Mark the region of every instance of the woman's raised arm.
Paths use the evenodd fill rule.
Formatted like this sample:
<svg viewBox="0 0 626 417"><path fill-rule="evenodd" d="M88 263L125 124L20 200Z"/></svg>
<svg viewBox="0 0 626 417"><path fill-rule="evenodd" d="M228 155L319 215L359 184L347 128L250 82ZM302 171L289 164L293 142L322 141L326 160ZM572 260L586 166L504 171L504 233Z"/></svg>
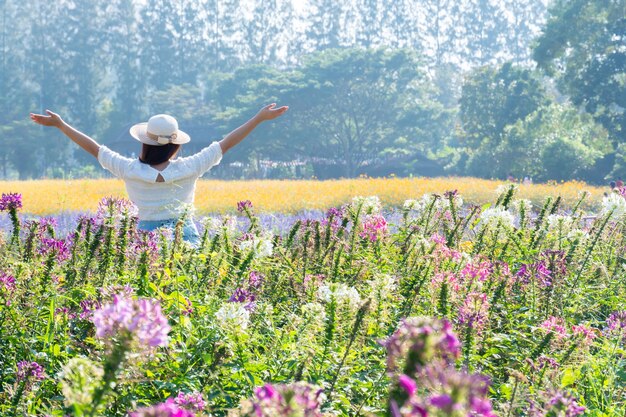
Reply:
<svg viewBox="0 0 626 417"><path fill-rule="evenodd" d="M56 127L73 141L90 154L97 158L100 146L97 142L88 136L72 127L64 121L62 119L59 115L49 110L46 110L47 116L38 114L31 113L30 117L34 122L44 126Z"/></svg>
<svg viewBox="0 0 626 417"><path fill-rule="evenodd" d="M288 106L283 106L277 109L275 103L263 107L252 119L251 119L236 129L231 132L219 142L223 154L224 153L239 143L253 130L262 122L276 118L283 114L288 110Z"/></svg>

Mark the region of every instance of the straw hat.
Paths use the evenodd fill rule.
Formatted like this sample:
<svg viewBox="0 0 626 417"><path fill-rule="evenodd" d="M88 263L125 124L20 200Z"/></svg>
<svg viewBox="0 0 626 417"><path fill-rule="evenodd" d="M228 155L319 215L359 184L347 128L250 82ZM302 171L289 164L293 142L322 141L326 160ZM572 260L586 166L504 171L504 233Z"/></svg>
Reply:
<svg viewBox="0 0 626 417"><path fill-rule="evenodd" d="M184 144L190 142L190 136L186 133L178 129L178 123L174 117L164 114L159 114L151 117L147 123L140 123L136 124L130 128L130 135L137 140L148 145L163 146L170 143L175 144Z"/></svg>

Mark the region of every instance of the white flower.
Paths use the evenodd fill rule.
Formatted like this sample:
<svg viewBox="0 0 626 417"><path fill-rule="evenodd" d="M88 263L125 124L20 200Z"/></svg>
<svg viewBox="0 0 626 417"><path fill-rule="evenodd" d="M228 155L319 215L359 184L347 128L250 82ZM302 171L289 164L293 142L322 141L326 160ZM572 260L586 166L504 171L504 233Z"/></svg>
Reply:
<svg viewBox="0 0 626 417"><path fill-rule="evenodd" d="M500 207L495 207L486 209L481 215L481 220L484 224L494 226L500 224L506 227L513 227L514 221L514 217L510 212L499 206Z"/></svg>
<svg viewBox="0 0 626 417"><path fill-rule="evenodd" d="M518 199L513 202L512 206L514 211L519 214L523 211L524 211L526 217L529 217L528 216L532 209L532 203L530 200L526 199Z"/></svg>
<svg viewBox="0 0 626 417"><path fill-rule="evenodd" d="M514 194L518 189L519 188L517 184L508 183L506 184L501 184L496 188L495 193L499 196L507 192L512 186Z"/></svg>
<svg viewBox="0 0 626 417"><path fill-rule="evenodd" d="M326 317L326 312L325 308L322 304L315 302L311 302L301 306L301 317L305 319L311 328L319 330L323 327Z"/></svg>
<svg viewBox="0 0 626 417"><path fill-rule="evenodd" d="M405 201L403 205L403 209L406 211L414 211L418 212L422 210L423 208L422 202L420 200L410 199Z"/></svg>
<svg viewBox="0 0 626 417"><path fill-rule="evenodd" d="M441 202L440 201L437 197L437 201L435 201L436 197L433 194L425 193L418 202L421 208L421 210L427 210L431 209L431 205L434 203L433 209L437 209L437 204Z"/></svg>
<svg viewBox="0 0 626 417"><path fill-rule="evenodd" d="M588 238L589 234L585 231L580 229L573 229L567 234L567 238L571 241L579 240L581 242Z"/></svg>
<svg viewBox="0 0 626 417"><path fill-rule="evenodd" d="M245 331L249 324L250 314L248 310L244 308L244 303L226 302L222 306L215 314L216 319L219 327L228 332L236 332L239 330Z"/></svg>
<svg viewBox="0 0 626 417"><path fill-rule="evenodd" d="M622 218L626 213L626 199L620 195L616 193L609 193L609 195L604 197L602 201L602 205L601 214L605 215L613 211L612 219Z"/></svg>
<svg viewBox="0 0 626 417"><path fill-rule="evenodd" d="M259 258L267 257L272 256L273 252L273 243L270 236L266 235L267 236L256 236L251 239L242 240L239 246L241 251L247 251L251 250L255 252L255 256Z"/></svg>
<svg viewBox="0 0 626 417"><path fill-rule="evenodd" d="M65 405L69 407L73 405L86 405L91 403L93 398L93 394L99 383L104 373L102 368L97 364L85 357L75 357L71 359L62 367L60 375L61 388L64 398Z"/></svg>
<svg viewBox="0 0 626 417"><path fill-rule="evenodd" d="M211 232L214 232L220 230L222 223L220 219L216 217L207 217L203 218L202 223L205 229Z"/></svg>
<svg viewBox="0 0 626 417"><path fill-rule="evenodd" d="M347 304L352 308L357 308L361 302L361 298L357 290L344 284L333 283L329 285L322 285L318 291L318 296L320 300L328 303L334 298L338 304Z"/></svg>
<svg viewBox="0 0 626 417"><path fill-rule="evenodd" d="M361 206L361 214L377 214L381 211L382 205L379 197L375 196L371 196L367 197L358 196L353 198L352 202L352 206L355 207Z"/></svg>
<svg viewBox="0 0 626 417"><path fill-rule="evenodd" d="M451 203L449 197L443 196L438 199L436 206L440 211L443 211L451 209ZM452 203L454 204L455 210L459 210L462 206L464 202L461 196L458 193L453 196Z"/></svg>
<svg viewBox="0 0 626 417"><path fill-rule="evenodd" d="M548 230L553 232L557 232L561 231L562 232L571 229L573 223L573 219L569 216L565 216L556 214L552 214L547 217Z"/></svg>
<svg viewBox="0 0 626 417"><path fill-rule="evenodd" d="M238 231L237 217L232 215L224 215L220 217L205 217L203 220L203 224L205 228L211 232L217 233L221 232L228 236L234 236Z"/></svg>
<svg viewBox="0 0 626 417"><path fill-rule="evenodd" d="M394 278L390 275L386 274L379 274L373 279L366 282L371 289L371 293L382 300L387 298L392 295L396 288L396 282Z"/></svg>

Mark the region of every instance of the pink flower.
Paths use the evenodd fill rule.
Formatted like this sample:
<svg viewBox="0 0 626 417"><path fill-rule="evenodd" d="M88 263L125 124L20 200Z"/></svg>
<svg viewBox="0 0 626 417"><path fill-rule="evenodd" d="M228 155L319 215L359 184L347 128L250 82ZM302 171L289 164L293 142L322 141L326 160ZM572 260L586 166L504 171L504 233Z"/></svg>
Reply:
<svg viewBox="0 0 626 417"><path fill-rule="evenodd" d="M204 410L206 406L206 402L205 402L201 393L197 392L190 393L186 393L180 392L174 400L174 403L178 406L185 409L193 411L200 412Z"/></svg>
<svg viewBox="0 0 626 417"><path fill-rule="evenodd" d="M190 411L178 407L172 399L168 399L166 402L155 405L154 406L141 408L129 414L130 417L195 417L194 413Z"/></svg>
<svg viewBox="0 0 626 417"><path fill-rule="evenodd" d="M561 318L551 316L540 325L541 328L549 332L554 332L557 339L562 339L567 337L567 332L564 320Z"/></svg>
<svg viewBox="0 0 626 417"><path fill-rule="evenodd" d="M257 388L254 395L242 408L243 416L267 417L286 416L317 417L321 417L322 414L320 410L322 390L312 385L302 382L297 382L286 385L278 385L266 384L262 387Z"/></svg>
<svg viewBox="0 0 626 417"><path fill-rule="evenodd" d="M386 234L388 230L388 226L386 220L383 216L378 214L366 216L363 225L363 230L359 234L360 238L369 239L371 242L375 242L381 238Z"/></svg>
<svg viewBox="0 0 626 417"><path fill-rule="evenodd" d="M581 337L584 344L590 344L597 336L596 329L585 325L572 325L572 333L576 336Z"/></svg>
<svg viewBox="0 0 626 417"><path fill-rule="evenodd" d="M113 303L104 306L94 312L92 319L96 327L96 336L102 338L109 338L123 336L128 333L146 347L166 346L168 342L167 335L170 330L167 320L162 314L158 303L145 299L133 300L114 295Z"/></svg>
<svg viewBox="0 0 626 417"><path fill-rule="evenodd" d="M488 277L492 274L493 270L493 264L487 260L483 262L470 262L462 269L460 274L462 278L466 281L473 281L477 279L482 282L486 281Z"/></svg>
<svg viewBox="0 0 626 417"><path fill-rule="evenodd" d="M402 373L399 377L399 385L409 396L413 396L417 388L416 382L408 376Z"/></svg>
<svg viewBox="0 0 626 417"><path fill-rule="evenodd" d="M459 322L473 329L478 333L480 333L486 325L489 307L489 303L487 300L487 294L474 292L468 294L463 304L460 308L458 318Z"/></svg>

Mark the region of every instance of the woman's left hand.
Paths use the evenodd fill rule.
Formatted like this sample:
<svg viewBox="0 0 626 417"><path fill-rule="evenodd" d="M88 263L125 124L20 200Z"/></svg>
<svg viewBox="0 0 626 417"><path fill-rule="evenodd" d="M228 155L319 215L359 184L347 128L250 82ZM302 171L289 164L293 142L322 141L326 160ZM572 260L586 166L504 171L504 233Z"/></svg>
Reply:
<svg viewBox="0 0 626 417"><path fill-rule="evenodd" d="M276 107L276 103L272 103L264 107L258 112L256 117L261 121L274 119L282 115L288 110L288 106Z"/></svg>

